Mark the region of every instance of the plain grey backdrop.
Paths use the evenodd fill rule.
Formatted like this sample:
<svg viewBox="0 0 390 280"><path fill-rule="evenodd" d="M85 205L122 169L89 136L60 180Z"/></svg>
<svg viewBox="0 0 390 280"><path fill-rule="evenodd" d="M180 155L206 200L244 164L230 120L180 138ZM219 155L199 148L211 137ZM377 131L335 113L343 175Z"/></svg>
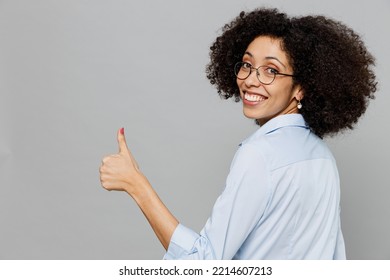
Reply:
<svg viewBox="0 0 390 280"><path fill-rule="evenodd" d="M164 251L143 215L131 198L123 193L105 191L100 185L98 170L103 156L117 152L116 131L124 126L128 144L141 167L165 203L183 224L200 232L209 215L214 202L223 188L229 166L238 144L257 128L252 121L242 116L241 104L220 99L205 77L205 66L208 62L209 47L224 25L244 10L248 11L259 6L276 7L292 15L322 14L343 21L363 36L368 48L377 59L376 71L379 83L377 96L355 130L327 140L338 162L342 186L342 223L348 259L390 259L390 219L389 139L390 43L388 31L390 24L390 2L386 0L357 1L267 0L259 1L193 0L189 1L65 0L0 0L0 259L161 259Z"/></svg>

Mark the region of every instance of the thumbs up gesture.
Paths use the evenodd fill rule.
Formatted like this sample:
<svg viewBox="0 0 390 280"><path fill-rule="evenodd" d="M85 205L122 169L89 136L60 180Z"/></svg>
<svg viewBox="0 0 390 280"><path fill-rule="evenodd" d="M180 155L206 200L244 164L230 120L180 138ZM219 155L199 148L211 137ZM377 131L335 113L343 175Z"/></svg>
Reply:
<svg viewBox="0 0 390 280"><path fill-rule="evenodd" d="M100 168L100 180L103 187L108 190L125 191L133 196L133 195L143 184L147 182L146 178L140 171L138 165L136 161L133 157L127 146L123 128L119 129L117 135L119 148L119 152L116 154L108 156L103 158L101 167Z"/></svg>
<svg viewBox="0 0 390 280"><path fill-rule="evenodd" d="M154 231L164 247L167 250L173 233L179 222L177 220L166 207L153 189L146 177L140 171L137 163L133 157L127 146L123 128L118 131L117 139L118 137L119 153L105 157L100 168L100 178L102 186L108 190L126 191L136 202L148 220Z"/></svg>

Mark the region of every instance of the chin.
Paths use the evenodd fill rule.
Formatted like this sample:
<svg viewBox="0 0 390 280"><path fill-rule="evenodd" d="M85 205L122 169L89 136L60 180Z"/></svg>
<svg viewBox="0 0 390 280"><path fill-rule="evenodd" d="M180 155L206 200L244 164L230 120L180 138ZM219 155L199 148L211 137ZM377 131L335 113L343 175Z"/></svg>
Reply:
<svg viewBox="0 0 390 280"><path fill-rule="evenodd" d="M244 112L244 115L246 118L254 120L256 124L261 126L262 125L268 121L268 120L270 120L265 117L260 116L255 114L251 114L248 112Z"/></svg>
<svg viewBox="0 0 390 280"><path fill-rule="evenodd" d="M259 114L256 114L253 112L248 111L244 109L243 112L244 116L249 119L253 119L255 120L261 118L257 115Z"/></svg>

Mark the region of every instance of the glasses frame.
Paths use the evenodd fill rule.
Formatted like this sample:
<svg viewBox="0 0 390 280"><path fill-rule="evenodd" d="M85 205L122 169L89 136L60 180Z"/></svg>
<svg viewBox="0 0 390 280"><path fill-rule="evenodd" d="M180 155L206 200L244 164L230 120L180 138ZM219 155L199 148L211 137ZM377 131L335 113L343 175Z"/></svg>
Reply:
<svg viewBox="0 0 390 280"><path fill-rule="evenodd" d="M263 85L268 85L272 84L276 77L276 75L287 76L292 77L296 77L296 76L292 74L280 73L282 72L273 73L274 76L273 77L272 81L268 83L264 83L264 82L260 80L261 74L260 76L259 68L264 68L264 67L273 69L272 67L264 66L260 66L256 68L251 65L250 63L246 62L237 62L234 67L234 73L238 80L243 80L247 79L252 73L254 69L256 72L256 76L260 83L265 84ZM238 73L239 73L244 63L248 64L250 65L250 69L247 76L244 78L242 78L238 77ZM237 70L238 68L238 72Z"/></svg>

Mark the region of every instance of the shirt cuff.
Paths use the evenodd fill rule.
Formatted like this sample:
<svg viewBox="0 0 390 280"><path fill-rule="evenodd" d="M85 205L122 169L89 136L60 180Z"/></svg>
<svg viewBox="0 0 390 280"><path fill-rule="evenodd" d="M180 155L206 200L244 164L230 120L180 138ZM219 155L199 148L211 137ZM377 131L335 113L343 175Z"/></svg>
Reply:
<svg viewBox="0 0 390 280"><path fill-rule="evenodd" d="M199 234L181 224L178 224L171 238L169 246L167 251L163 259L169 260L174 259L179 259L184 258L190 254L193 253L195 241L201 236Z"/></svg>

